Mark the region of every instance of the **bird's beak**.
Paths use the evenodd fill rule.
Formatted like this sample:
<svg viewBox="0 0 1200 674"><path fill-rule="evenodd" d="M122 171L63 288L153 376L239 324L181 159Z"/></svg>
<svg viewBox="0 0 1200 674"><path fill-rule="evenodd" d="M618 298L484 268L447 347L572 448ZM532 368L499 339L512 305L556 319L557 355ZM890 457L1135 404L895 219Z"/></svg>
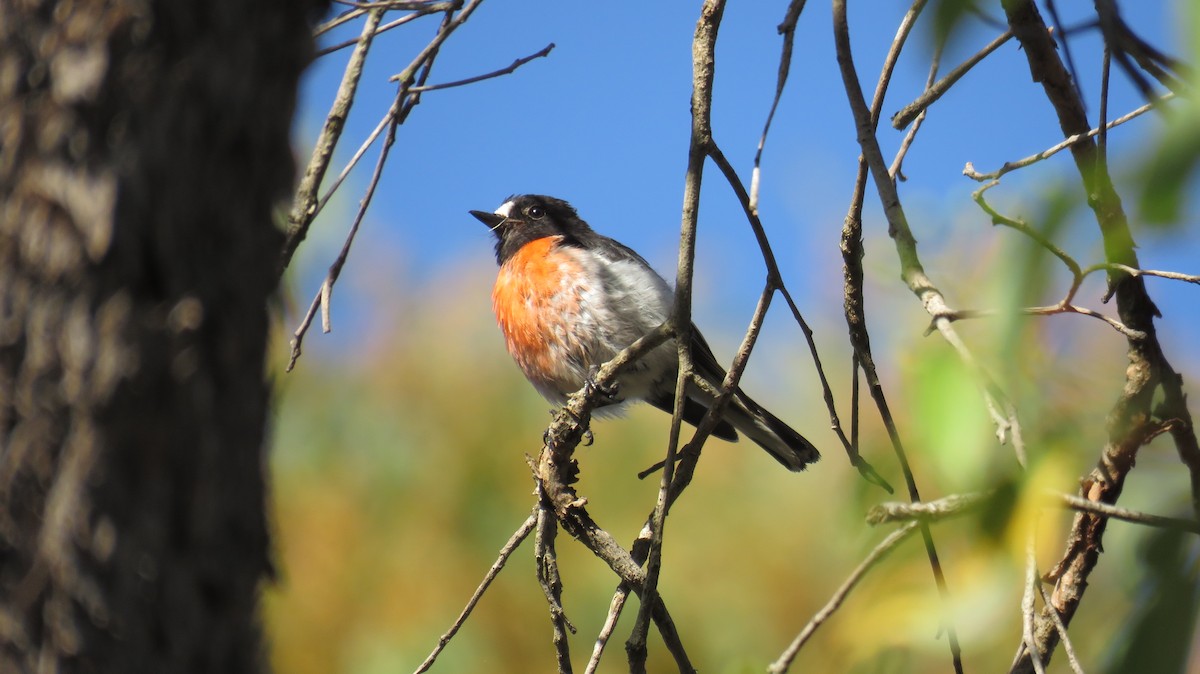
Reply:
<svg viewBox="0 0 1200 674"><path fill-rule="evenodd" d="M505 217L497 214L483 211L471 210L469 213L489 228L494 230L506 219Z"/></svg>

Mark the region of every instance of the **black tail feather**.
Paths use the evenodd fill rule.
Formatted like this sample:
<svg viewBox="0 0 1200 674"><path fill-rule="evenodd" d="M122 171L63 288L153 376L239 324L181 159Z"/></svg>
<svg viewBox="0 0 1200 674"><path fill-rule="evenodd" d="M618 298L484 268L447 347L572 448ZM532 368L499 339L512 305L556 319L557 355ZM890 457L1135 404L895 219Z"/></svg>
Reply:
<svg viewBox="0 0 1200 674"><path fill-rule="evenodd" d="M765 450L784 466L793 471L802 471L809 464L819 460L821 454L812 443L745 394L739 390L736 395L727 415L733 422L736 428Z"/></svg>

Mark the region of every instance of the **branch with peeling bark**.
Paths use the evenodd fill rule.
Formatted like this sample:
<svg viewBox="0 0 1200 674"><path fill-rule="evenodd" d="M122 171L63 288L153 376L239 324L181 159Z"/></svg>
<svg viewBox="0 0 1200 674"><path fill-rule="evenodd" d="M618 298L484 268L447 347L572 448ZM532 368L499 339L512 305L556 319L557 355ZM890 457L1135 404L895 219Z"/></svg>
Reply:
<svg viewBox="0 0 1200 674"><path fill-rule="evenodd" d="M1123 272L1122 268L1140 268L1125 213L1099 149L1088 136L1068 145L1103 239L1108 264L1122 266L1109 269L1109 281L1121 323L1145 336L1127 339L1129 364L1124 391L1108 416L1108 438L1097 465L1081 482L1080 499L1111 505L1118 500L1139 448L1164 429L1162 419L1170 419L1171 433L1181 458L1191 473L1194 506L1200 513L1200 453L1180 377L1168 362L1157 339L1154 321L1158 311L1146 291L1142 277ZM1057 582L1049 602L1035 618L1033 642L1012 670L1025 673L1035 669L1034 660L1048 661L1060 639L1056 618L1068 626L1083 597L1089 577L1099 559L1107 518L1090 513L1080 513L1075 517L1062 558L1048 576ZM1033 80L1041 83L1065 137L1085 136L1091 131L1077 89L1073 84L1038 11L1032 0L1003 0L1003 5L1010 27L1024 50ZM1155 392L1161 390L1166 400L1156 408L1152 405Z"/></svg>

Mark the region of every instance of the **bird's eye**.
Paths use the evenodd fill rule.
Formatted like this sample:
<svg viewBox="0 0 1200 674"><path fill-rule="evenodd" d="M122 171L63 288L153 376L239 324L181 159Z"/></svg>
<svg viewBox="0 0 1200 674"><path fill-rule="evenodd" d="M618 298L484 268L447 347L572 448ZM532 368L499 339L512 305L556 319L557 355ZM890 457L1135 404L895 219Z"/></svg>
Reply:
<svg viewBox="0 0 1200 674"><path fill-rule="evenodd" d="M537 220L545 216L544 208L535 205L530 207L527 211L527 215L532 219Z"/></svg>

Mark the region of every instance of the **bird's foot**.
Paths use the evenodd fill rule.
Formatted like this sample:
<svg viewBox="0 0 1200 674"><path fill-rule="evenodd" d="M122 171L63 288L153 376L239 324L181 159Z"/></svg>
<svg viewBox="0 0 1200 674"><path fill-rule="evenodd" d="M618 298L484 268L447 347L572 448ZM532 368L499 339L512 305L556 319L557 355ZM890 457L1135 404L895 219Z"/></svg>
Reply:
<svg viewBox="0 0 1200 674"><path fill-rule="evenodd" d="M621 402L619 395L619 385L616 381L602 387L596 380L599 370L598 366L593 365L589 369L584 385L586 395L594 398L598 406L604 406Z"/></svg>

